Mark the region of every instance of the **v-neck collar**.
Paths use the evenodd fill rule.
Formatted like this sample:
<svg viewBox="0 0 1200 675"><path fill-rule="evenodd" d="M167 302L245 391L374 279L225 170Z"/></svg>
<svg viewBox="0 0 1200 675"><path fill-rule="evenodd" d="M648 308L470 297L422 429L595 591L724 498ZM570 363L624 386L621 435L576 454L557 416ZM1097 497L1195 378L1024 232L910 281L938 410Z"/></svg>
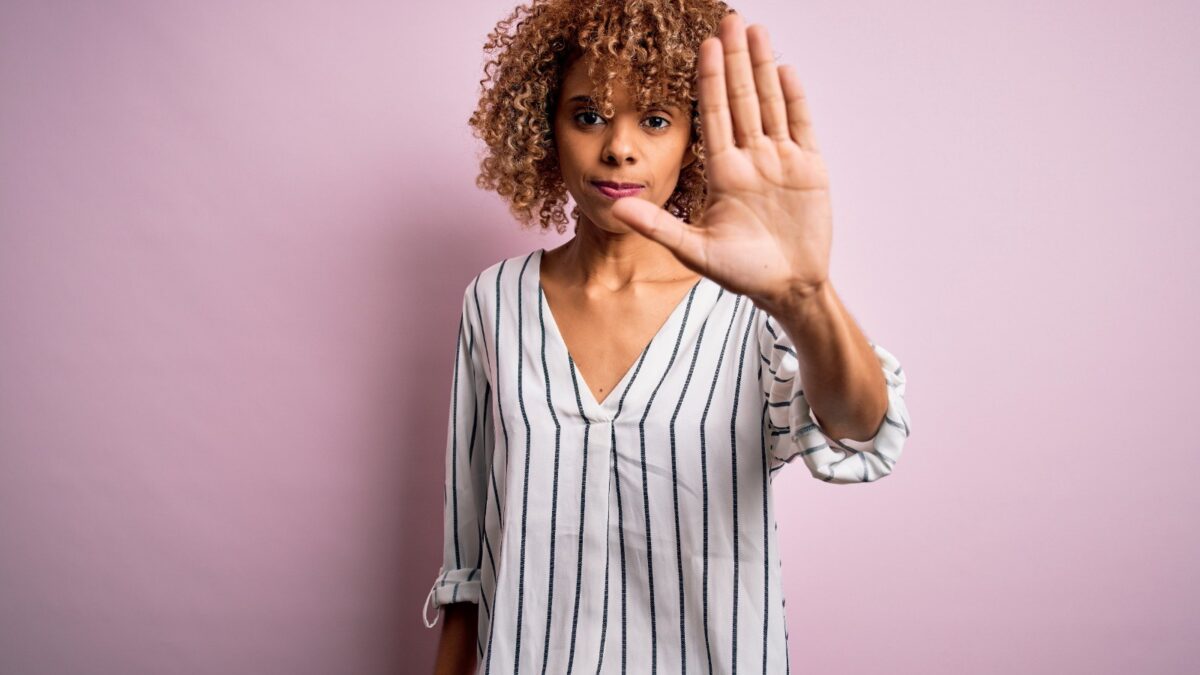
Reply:
<svg viewBox="0 0 1200 675"><path fill-rule="evenodd" d="M702 275L677 303L664 322L641 351L637 359L630 365L617 383L607 394L602 402L597 402L592 390L572 356L546 298L541 281L542 258L545 252L543 247L533 253L536 257L532 277L540 311L542 311L553 337L567 354L575 374L583 391L580 395L592 421L611 421L616 415L615 407L624 396L634 373L638 371L650 348L668 329L678 324L679 316L687 305L689 298L693 298L699 287L707 278Z"/></svg>

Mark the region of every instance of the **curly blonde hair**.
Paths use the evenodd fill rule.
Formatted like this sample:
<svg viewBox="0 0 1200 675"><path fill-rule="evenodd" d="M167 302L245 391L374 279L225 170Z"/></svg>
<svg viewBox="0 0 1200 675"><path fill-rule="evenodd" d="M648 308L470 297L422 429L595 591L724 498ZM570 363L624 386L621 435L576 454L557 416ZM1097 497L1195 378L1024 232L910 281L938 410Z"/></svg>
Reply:
<svg viewBox="0 0 1200 675"><path fill-rule="evenodd" d="M486 146L476 183L479 188L495 191L509 202L510 210L523 227L530 225L536 208L542 230L565 231L568 220L564 210L568 195L557 160L552 118L568 67L587 54L592 58L588 73L597 90L596 104L606 117L612 115L613 80L618 77L631 88L639 107L658 102L691 110L691 148L697 160L681 170L677 185L664 208L685 222L696 222L702 215L707 196L703 142L700 127L695 80L699 46L703 40L716 34L721 18L736 11L720 0L533 0L527 5L519 5L490 32L483 50L496 56L485 63L481 97L468 123ZM578 221L579 207L573 207L570 220Z"/></svg>

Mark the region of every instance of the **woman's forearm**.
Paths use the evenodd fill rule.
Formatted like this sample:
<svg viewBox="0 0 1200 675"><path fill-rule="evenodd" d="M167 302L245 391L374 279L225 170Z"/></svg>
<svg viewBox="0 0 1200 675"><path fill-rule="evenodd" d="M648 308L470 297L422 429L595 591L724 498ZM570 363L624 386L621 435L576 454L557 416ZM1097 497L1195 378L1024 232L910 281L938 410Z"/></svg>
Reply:
<svg viewBox="0 0 1200 675"><path fill-rule="evenodd" d="M443 605L443 627L441 632L435 665L434 675L473 675L476 665L476 654L478 605L469 601Z"/></svg>

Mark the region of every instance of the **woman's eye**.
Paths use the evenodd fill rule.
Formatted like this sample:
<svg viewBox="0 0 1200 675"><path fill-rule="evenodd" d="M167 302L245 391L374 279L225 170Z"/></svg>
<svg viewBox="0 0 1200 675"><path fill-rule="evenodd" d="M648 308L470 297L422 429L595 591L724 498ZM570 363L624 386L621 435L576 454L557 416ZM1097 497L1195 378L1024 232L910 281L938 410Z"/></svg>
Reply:
<svg viewBox="0 0 1200 675"><path fill-rule="evenodd" d="M575 117L577 120L586 115L587 116L600 117L595 111L584 111L577 114ZM585 126L592 126L585 122L584 122Z"/></svg>
<svg viewBox="0 0 1200 675"><path fill-rule="evenodd" d="M596 111L586 110L575 115L575 119L581 122L585 126L594 126L581 118L585 116L595 117L599 119L603 119ZM668 126L671 126L669 120L660 116L651 116L646 119L649 120L658 120L664 123L660 126L652 126L651 128L658 130L664 129Z"/></svg>

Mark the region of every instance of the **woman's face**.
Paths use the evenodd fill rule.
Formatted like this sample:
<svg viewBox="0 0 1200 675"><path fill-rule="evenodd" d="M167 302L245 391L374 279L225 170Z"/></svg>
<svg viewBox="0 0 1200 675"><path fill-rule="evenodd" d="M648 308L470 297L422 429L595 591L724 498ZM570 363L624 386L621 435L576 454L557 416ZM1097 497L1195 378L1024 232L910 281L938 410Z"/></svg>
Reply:
<svg viewBox="0 0 1200 675"><path fill-rule="evenodd" d="M619 193L606 193L594 182L635 183L643 186L634 196L664 206L674 191L682 168L695 159L690 147L690 111L676 106L654 106L639 111L629 89L619 82L614 82L613 97L614 117L608 120L602 116L596 103L591 100L591 83L587 74L589 56L584 56L569 67L563 84L553 122L559 164L566 187L581 209L582 216L600 228L617 234L634 231L611 215L611 205Z"/></svg>

